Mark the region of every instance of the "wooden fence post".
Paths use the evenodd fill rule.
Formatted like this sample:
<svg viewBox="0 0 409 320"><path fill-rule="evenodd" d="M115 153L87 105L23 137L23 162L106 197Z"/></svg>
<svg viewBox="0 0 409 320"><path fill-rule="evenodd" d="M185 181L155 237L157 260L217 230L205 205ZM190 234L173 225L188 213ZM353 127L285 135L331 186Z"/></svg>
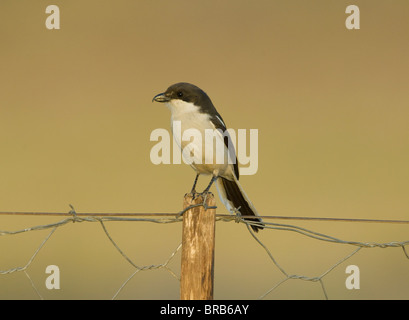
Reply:
<svg viewBox="0 0 409 320"><path fill-rule="evenodd" d="M181 300L213 300L214 267L215 228L215 219L216 209L211 209L205 210L203 206L199 206L187 210L183 215L181 277L180 294ZM191 195L187 194L184 198L183 208L185 209L191 205L203 203L203 198L199 197L193 200ZM209 193L206 200L207 207L215 206L215 199L213 194Z"/></svg>

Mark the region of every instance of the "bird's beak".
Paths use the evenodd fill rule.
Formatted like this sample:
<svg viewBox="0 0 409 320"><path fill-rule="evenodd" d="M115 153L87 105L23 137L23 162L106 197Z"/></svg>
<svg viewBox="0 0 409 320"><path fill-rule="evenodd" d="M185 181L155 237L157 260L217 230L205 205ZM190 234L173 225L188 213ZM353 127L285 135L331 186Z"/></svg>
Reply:
<svg viewBox="0 0 409 320"><path fill-rule="evenodd" d="M166 102L170 101L170 98L165 95L165 93L159 93L161 94L157 94L152 100L152 102L154 101L163 103Z"/></svg>

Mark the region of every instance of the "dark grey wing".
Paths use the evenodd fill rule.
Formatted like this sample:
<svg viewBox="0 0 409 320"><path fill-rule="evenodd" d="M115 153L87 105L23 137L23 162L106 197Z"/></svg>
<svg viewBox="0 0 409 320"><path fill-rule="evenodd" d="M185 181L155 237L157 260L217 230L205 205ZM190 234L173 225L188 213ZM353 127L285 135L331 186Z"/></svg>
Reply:
<svg viewBox="0 0 409 320"><path fill-rule="evenodd" d="M236 154L233 143L230 136L228 132L225 124L220 114L216 113L212 115L211 120L214 125L215 125L216 129L220 129L223 132L224 136L224 143L226 147L230 153L230 158L233 159L234 163L233 164L234 170L237 180L239 180L239 175L238 162Z"/></svg>

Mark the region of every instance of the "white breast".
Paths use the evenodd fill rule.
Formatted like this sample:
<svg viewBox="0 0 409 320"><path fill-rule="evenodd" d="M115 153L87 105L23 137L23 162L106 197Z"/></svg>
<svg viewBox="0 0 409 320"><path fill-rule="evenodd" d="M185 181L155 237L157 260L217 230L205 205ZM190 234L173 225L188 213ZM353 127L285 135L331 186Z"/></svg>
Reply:
<svg viewBox="0 0 409 320"><path fill-rule="evenodd" d="M172 114L171 117L171 124L172 130L175 140L179 147L183 150L192 141L184 141L183 134L185 131L193 128L199 131L200 133L202 144L202 151L194 154L192 166L195 170L203 174L211 174L217 172L217 174L223 175L226 171L229 168L227 158L225 162L217 165L216 160L216 155L218 152L226 154L227 148L224 147L223 136L217 133L214 141L206 141L205 136L205 129L215 130L216 129L210 120L210 116L200 112L200 108L192 103L190 103L180 100L172 100L166 103ZM174 126L175 121L180 121L181 135L176 132ZM212 157L205 151L213 148L213 153ZM220 140L218 144L216 140Z"/></svg>

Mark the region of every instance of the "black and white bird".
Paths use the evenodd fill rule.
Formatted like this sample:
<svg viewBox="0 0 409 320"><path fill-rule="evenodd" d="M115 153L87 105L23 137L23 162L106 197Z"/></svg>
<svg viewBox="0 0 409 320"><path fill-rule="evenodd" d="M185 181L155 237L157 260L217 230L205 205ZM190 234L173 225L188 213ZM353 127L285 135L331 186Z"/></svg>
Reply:
<svg viewBox="0 0 409 320"><path fill-rule="evenodd" d="M189 129L194 129L202 135L203 141L207 131L211 130L215 132L214 137L215 141L208 141L196 146L196 152L191 152L193 159L190 164L197 174L191 191L194 195L196 192L195 188L199 175L213 175L209 184L202 194L207 193L215 181L220 199L230 212L234 213L238 210L242 216L255 216L255 218L247 218L247 220L257 223L251 225L254 231L262 230L264 225L255 208L244 191L239 182L239 172L234 148L229 135L224 121L217 111L208 95L198 87L189 83L181 82L170 86L165 92L156 95L152 101L164 103L171 110L171 125L173 134L176 142L183 151L192 141L185 141L180 136L175 134L174 124L178 123L182 133ZM216 156L223 154L223 161L217 161ZM216 152L207 152L208 148ZM193 139L193 143L198 140Z"/></svg>

